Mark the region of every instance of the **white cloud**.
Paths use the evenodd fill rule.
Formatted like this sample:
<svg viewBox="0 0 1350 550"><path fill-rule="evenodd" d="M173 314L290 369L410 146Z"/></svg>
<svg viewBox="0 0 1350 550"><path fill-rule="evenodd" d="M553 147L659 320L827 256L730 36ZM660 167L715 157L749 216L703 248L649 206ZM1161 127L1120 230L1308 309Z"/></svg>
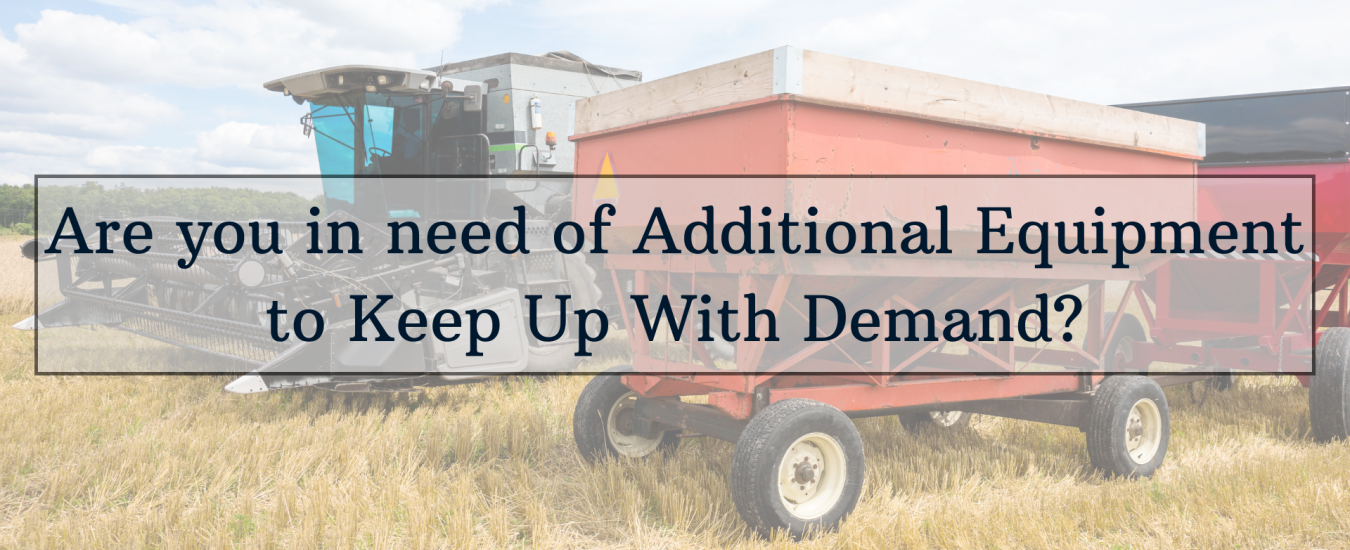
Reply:
<svg viewBox="0 0 1350 550"><path fill-rule="evenodd" d="M102 82L149 84L168 83L200 88L225 87L257 88L265 81L323 66L358 63L412 66L416 55L434 53L454 42L461 21L460 10L483 2L440 3L423 0L383 4L352 0L334 1L292 0L278 3L224 0L212 4L192 6L127 6L148 16L127 25L100 17L46 9L36 23L16 25L17 40L32 53L32 59L51 71L81 74Z"/></svg>
<svg viewBox="0 0 1350 550"><path fill-rule="evenodd" d="M19 131L0 131L0 152L15 153L46 156L73 157L79 156L81 150L85 149L96 143L92 140L74 137L37 132Z"/></svg>
<svg viewBox="0 0 1350 550"><path fill-rule="evenodd" d="M113 173L176 174L192 173L199 166L193 159L195 148L170 148L133 145L111 145L96 147L88 153L85 159L86 164L100 172Z"/></svg>
<svg viewBox="0 0 1350 550"><path fill-rule="evenodd" d="M95 138L123 138L141 136L152 124L171 122L179 115L177 109L165 101L137 91L122 89L82 78L77 74L64 74L35 67L25 46L0 36L0 89L0 125L7 130ZM9 150L0 145L0 151Z"/></svg>
<svg viewBox="0 0 1350 550"><path fill-rule="evenodd" d="M202 89L244 89L246 102L273 95L260 89L264 81L328 65L362 63L416 67L416 56L433 54L455 42L465 7L482 8L484 2L439 2L424 0L389 5L353 1L288 0L281 2L226 0L184 7L169 2L113 1L136 19L127 23L56 9L43 10L36 21L16 25L11 40L0 33L0 147L1 176L7 181L25 179L38 172L175 173L316 172L312 142L306 142L297 125L271 126L276 120L250 120L249 109L216 107L206 111L218 115L213 127L197 132L195 146L151 146L168 134L183 134L184 109L164 85ZM192 124L212 123L197 112ZM236 120L219 123L222 114Z"/></svg>
<svg viewBox="0 0 1350 550"><path fill-rule="evenodd" d="M198 135L194 159L220 167L241 167L278 173L318 173L318 167L313 139L305 137L298 125L277 125L267 126L249 123L229 122Z"/></svg>
<svg viewBox="0 0 1350 550"><path fill-rule="evenodd" d="M938 3L928 2L902 3L871 10L857 10L834 18L795 45L833 53L1101 103L1119 103L1332 86L1350 84L1350 48L1340 46L1341 24L1350 14L1350 3L1300 3L1274 11L1264 2L1184 3L1144 0L1121 10L1096 11L1092 4L1052 0L1032 5L996 2Z"/></svg>
<svg viewBox="0 0 1350 550"><path fill-rule="evenodd" d="M785 45L1101 103L1116 103L1345 85L1350 82L1350 48L1343 46L1344 23L1350 16L1350 2L1289 2L1274 10L1269 2L1250 0L1191 2L1144 0L1127 5L1048 0L1031 4L1013 2L912 0L824 4L799 0L774 4L698 2L693 6L604 0L544 4L534 24L539 29L546 19L552 35L576 45L564 46L599 63L641 70L651 79Z"/></svg>
<svg viewBox="0 0 1350 550"><path fill-rule="evenodd" d="M172 174L211 173L217 174L294 173L318 174L318 167L312 140L305 138L298 126L267 126L249 123L228 122L197 135L195 147L151 147L135 145L109 145L94 147L85 157L86 164L100 172L115 173Z"/></svg>
<svg viewBox="0 0 1350 550"><path fill-rule="evenodd" d="M1342 43L1350 2L1294 3L1276 10L1257 0L1193 3L1146 0L1115 10L1068 0L1048 0L1032 5L1000 2L916 0L852 3L691 0L677 5L616 0L530 2L482 11L499 0L417 0L377 4L364 0L213 0L189 6L158 0L102 0L130 16L117 20L53 8L0 36L0 178L23 181L35 172L299 172L315 170L313 142L304 140L292 119L280 120L250 108L264 101L286 101L260 89L264 81L325 66L356 63L419 67L445 49L453 60L464 28L476 31L480 53L569 49L596 62L645 71L649 80L787 44L803 48L1102 103L1208 96L1350 84L1350 51ZM181 96L185 87L231 100L206 106ZM471 25L491 25L490 34Z"/></svg>

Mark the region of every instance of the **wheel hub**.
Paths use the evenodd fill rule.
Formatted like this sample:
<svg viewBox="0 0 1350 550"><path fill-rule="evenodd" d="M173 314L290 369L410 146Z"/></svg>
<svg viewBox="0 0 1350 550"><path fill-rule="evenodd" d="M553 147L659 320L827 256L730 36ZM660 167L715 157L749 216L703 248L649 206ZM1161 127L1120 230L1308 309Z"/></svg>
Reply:
<svg viewBox="0 0 1350 550"><path fill-rule="evenodd" d="M605 427L608 441L612 449L620 455L632 458L645 457L658 449L665 435L665 431L656 433L650 438L639 436L634 432L636 393L629 392L614 403L605 422Z"/></svg>
<svg viewBox="0 0 1350 550"><path fill-rule="evenodd" d="M811 519L822 515L835 505L843 491L847 468L842 447L833 437L820 433L812 433L801 437L786 450L780 463L778 479L779 493L788 512L799 518Z"/></svg>
<svg viewBox="0 0 1350 550"><path fill-rule="evenodd" d="M811 483L815 483L815 467L806 461L804 461L796 466L796 474L793 481L802 484Z"/></svg>
<svg viewBox="0 0 1350 550"><path fill-rule="evenodd" d="M799 504L809 499L815 494L818 484L819 477L818 473L822 467L823 457L819 449L813 443L802 441L792 446L788 453L784 475L788 482L784 495L790 502Z"/></svg>
<svg viewBox="0 0 1350 550"><path fill-rule="evenodd" d="M634 413L632 408L625 407L619 410L615 416L615 428L621 435L630 436L634 435L633 424L633 417Z"/></svg>
<svg viewBox="0 0 1350 550"><path fill-rule="evenodd" d="M1128 455L1136 464L1146 464L1153 460L1161 446L1162 434L1162 423L1160 410L1152 400L1145 398L1137 401L1131 409L1126 421L1124 438Z"/></svg>
<svg viewBox="0 0 1350 550"><path fill-rule="evenodd" d="M961 411L950 411L946 412L938 411L933 411L930 414L934 422L943 427L950 427L956 425L960 420L962 413Z"/></svg>

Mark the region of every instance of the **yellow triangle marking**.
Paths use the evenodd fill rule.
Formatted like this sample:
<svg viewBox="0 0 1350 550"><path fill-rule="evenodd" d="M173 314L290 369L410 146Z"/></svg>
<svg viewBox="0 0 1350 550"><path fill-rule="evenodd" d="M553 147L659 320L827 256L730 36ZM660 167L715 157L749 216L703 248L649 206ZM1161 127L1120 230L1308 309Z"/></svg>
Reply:
<svg viewBox="0 0 1350 550"><path fill-rule="evenodd" d="M616 199L620 196L616 178L614 178L614 171L610 156L607 152L603 159L598 178L593 194L593 200L599 201Z"/></svg>

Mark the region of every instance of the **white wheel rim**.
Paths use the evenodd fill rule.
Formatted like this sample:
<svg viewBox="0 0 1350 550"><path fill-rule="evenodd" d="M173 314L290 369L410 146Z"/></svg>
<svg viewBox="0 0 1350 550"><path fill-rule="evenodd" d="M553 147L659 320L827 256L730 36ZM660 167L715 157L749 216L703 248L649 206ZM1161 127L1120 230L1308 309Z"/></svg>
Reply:
<svg viewBox="0 0 1350 550"><path fill-rule="evenodd" d="M842 496L847 476L847 464L842 446L835 438L823 433L816 432L802 436L793 443L780 461L778 480L781 500L788 512L798 519L811 520L822 516L835 506Z"/></svg>
<svg viewBox="0 0 1350 550"><path fill-rule="evenodd" d="M1147 397L1136 402L1133 406L1126 421L1125 440L1127 451L1131 459L1138 464L1148 464L1155 456L1161 443L1162 435L1162 425L1161 414L1155 402Z"/></svg>
<svg viewBox="0 0 1350 550"><path fill-rule="evenodd" d="M640 458L649 455L659 447L665 432L658 432L655 438L650 439L633 434L631 420L635 407L637 396L636 392L628 392L615 402L606 418L606 431L611 448L616 451L619 455L631 458Z"/></svg>
<svg viewBox="0 0 1350 550"><path fill-rule="evenodd" d="M931 411L930 415L934 422L940 426L947 428L954 426L959 422L963 413L960 411L943 412L939 411Z"/></svg>

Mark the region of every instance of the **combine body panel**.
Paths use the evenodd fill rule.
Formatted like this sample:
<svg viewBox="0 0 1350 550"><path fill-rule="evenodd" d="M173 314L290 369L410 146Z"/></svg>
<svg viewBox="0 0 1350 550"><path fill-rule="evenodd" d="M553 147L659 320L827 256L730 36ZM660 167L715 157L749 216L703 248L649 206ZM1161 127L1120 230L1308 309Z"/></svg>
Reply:
<svg viewBox="0 0 1350 550"><path fill-rule="evenodd" d="M506 53L478 59L449 63L428 69L445 78L463 79L485 83L485 134L490 144L487 173L495 176L494 188L510 190L537 210L564 220L571 203L571 181L563 176L574 173L574 148L568 139L574 132L574 105L577 100L601 93L622 89L641 82L642 72L595 65L563 50L540 56L515 53Z"/></svg>
<svg viewBox="0 0 1350 550"><path fill-rule="evenodd" d="M489 108L486 121L493 159L490 174L530 178L536 169L547 174L569 174L573 172L573 146L566 138L572 135L575 101L598 94L625 88L641 82L641 72L597 66L572 55L570 59L556 54L540 56L515 53L508 53L477 59L449 63L428 69L441 76L486 83L485 102L495 108ZM556 147L549 148L546 135L551 132L555 133ZM538 119L531 99L537 99ZM541 155L541 163L534 162L536 152Z"/></svg>

